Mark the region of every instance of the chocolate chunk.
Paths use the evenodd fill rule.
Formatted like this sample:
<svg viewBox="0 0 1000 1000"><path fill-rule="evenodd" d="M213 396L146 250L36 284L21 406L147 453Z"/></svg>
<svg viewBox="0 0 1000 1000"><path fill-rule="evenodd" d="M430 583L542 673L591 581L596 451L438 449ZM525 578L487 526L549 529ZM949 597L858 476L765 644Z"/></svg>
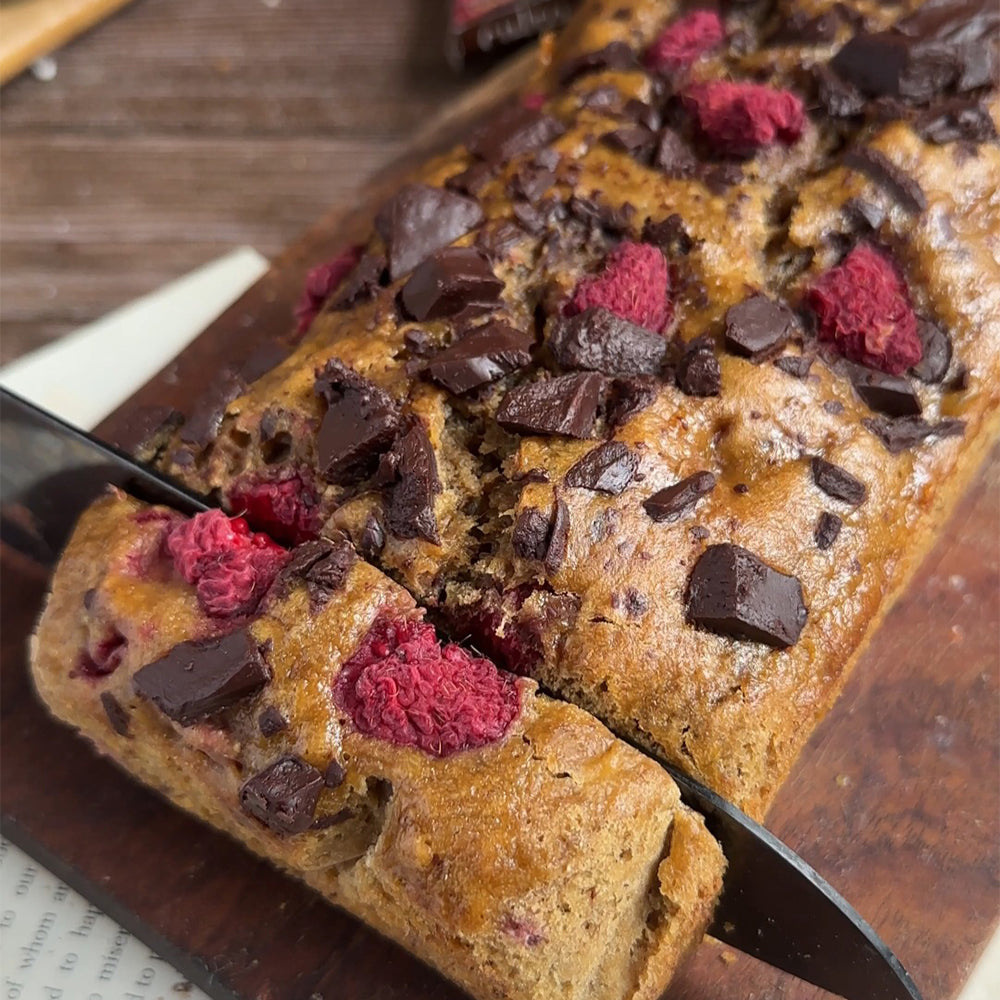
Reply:
<svg viewBox="0 0 1000 1000"><path fill-rule="evenodd" d="M948 391L964 391L968 389L970 382L970 371L965 363L960 362L956 367L955 373L943 387Z"/></svg>
<svg viewBox="0 0 1000 1000"><path fill-rule="evenodd" d="M583 488L615 495L620 494L633 480L638 469L639 461L637 455L623 443L618 441L608 441L591 450L575 463L566 473L565 482L567 486Z"/></svg>
<svg viewBox="0 0 1000 1000"><path fill-rule="evenodd" d="M732 544L719 544L708 547L695 564L688 586L686 616L690 623L727 637L764 643L777 648L786 648L797 641L808 616L799 579L773 569L748 550Z"/></svg>
<svg viewBox="0 0 1000 1000"><path fill-rule="evenodd" d="M570 524L568 507L563 500L557 498L553 509L552 526L544 561L545 570L549 573L554 573L560 568L564 561L568 548L568 537Z"/></svg>
<svg viewBox="0 0 1000 1000"><path fill-rule="evenodd" d="M362 474L372 465L375 458L390 446L400 423L400 408L388 393L337 359L331 359L317 375L314 391L328 403L317 437L317 456L320 475L330 483L347 482Z"/></svg>
<svg viewBox="0 0 1000 1000"><path fill-rule="evenodd" d="M919 444L929 437L949 437L964 435L965 421L954 418L946 418L934 424L919 417L907 416L895 418L880 416L872 418L862 418L862 424L880 439L890 453L897 454Z"/></svg>
<svg viewBox="0 0 1000 1000"><path fill-rule="evenodd" d="M444 182L447 189L456 191L474 197L478 196L496 173L495 167L491 164L480 161L474 161L464 170L450 177Z"/></svg>
<svg viewBox="0 0 1000 1000"><path fill-rule="evenodd" d="M653 158L653 164L670 178L685 179L694 176L698 167L698 159L685 139L675 129L663 128L657 137L655 154Z"/></svg>
<svg viewBox="0 0 1000 1000"><path fill-rule="evenodd" d="M277 707L272 705L265 708L258 718L258 727L259 731L264 737L269 738L283 731L288 727L288 723L285 717Z"/></svg>
<svg viewBox="0 0 1000 1000"><path fill-rule="evenodd" d="M458 395L495 381L529 363L531 359L530 350L534 343L533 335L513 328L504 322L492 322L472 330L450 346L434 356L422 370L424 375L450 392Z"/></svg>
<svg viewBox="0 0 1000 1000"><path fill-rule="evenodd" d="M387 526L392 534L401 539L420 538L438 545L440 541L434 507L434 498L441 490L435 454L424 424L417 418L412 418L407 431L397 438L391 452L396 480L390 489L387 507Z"/></svg>
<svg viewBox="0 0 1000 1000"><path fill-rule="evenodd" d="M952 355L952 345L950 337L941 327L929 320L920 318L917 324L917 331L923 346L923 354L921 360L909 370L912 374L925 383L936 384L943 380L950 366Z"/></svg>
<svg viewBox="0 0 1000 1000"><path fill-rule="evenodd" d="M548 541L551 530L551 518L537 508L529 507L520 512L514 524L511 540L515 554L522 559L540 561L544 559L548 546Z"/></svg>
<svg viewBox="0 0 1000 1000"><path fill-rule="evenodd" d="M676 382L681 391L690 396L706 397L719 395L721 387L721 371L718 360L709 346L700 343L687 350L677 365L676 374Z"/></svg>
<svg viewBox="0 0 1000 1000"><path fill-rule="evenodd" d="M654 147L657 142L657 136L653 131L641 125L635 124L622 127L604 134L601 140L612 148L623 152L641 164L646 165L650 163Z"/></svg>
<svg viewBox="0 0 1000 1000"><path fill-rule="evenodd" d="M247 781L240 790L240 802L244 811L264 824L278 834L293 834L302 832L310 827L324 781L323 776L318 770L297 756L286 756L276 761Z"/></svg>
<svg viewBox="0 0 1000 1000"><path fill-rule="evenodd" d="M130 721L128 713L112 693L105 691L100 694L100 700L108 721L113 730L119 735L125 737L129 737L129 727Z"/></svg>
<svg viewBox="0 0 1000 1000"><path fill-rule="evenodd" d="M768 45L825 45L835 40L841 21L841 12L835 7L830 10L812 17L804 10L796 9L784 14L781 24L768 40Z"/></svg>
<svg viewBox="0 0 1000 1000"><path fill-rule="evenodd" d="M387 278L386 270L387 264L386 258L380 254L365 253L345 279L336 293L329 301L327 307L332 310L345 310L362 301L370 299L385 282Z"/></svg>
<svg viewBox="0 0 1000 1000"><path fill-rule="evenodd" d="M622 114L633 121L649 130L655 132L660 129L662 122L661 112L655 106L635 98L629 98L622 110Z"/></svg>
<svg viewBox="0 0 1000 1000"><path fill-rule="evenodd" d="M873 232L879 229L886 217L886 211L882 206L868 200L860 198L852 198L843 204L844 214L853 229Z"/></svg>
<svg viewBox="0 0 1000 1000"><path fill-rule="evenodd" d="M175 646L163 657L139 669L133 677L133 687L139 695L152 701L169 718L184 725L188 725L259 691L270 680L270 672L257 642L247 629L241 629L227 635L203 640L183 642Z"/></svg>
<svg viewBox="0 0 1000 1000"><path fill-rule="evenodd" d="M698 500L710 493L716 487L716 477L709 471L700 471L672 485L659 490L643 502L643 507L652 520L659 523L672 523L694 506Z"/></svg>
<svg viewBox="0 0 1000 1000"><path fill-rule="evenodd" d="M830 116L836 118L846 118L861 114L865 107L865 97L853 84L841 78L827 66L821 64L813 67L812 73L816 83L818 100Z"/></svg>
<svg viewBox="0 0 1000 1000"><path fill-rule="evenodd" d="M826 401L822 404L822 408L828 413L835 416L843 413L845 408L843 404L838 400L831 399Z"/></svg>
<svg viewBox="0 0 1000 1000"><path fill-rule="evenodd" d="M629 377L612 379L608 393L605 415L608 426L612 430L621 426L635 414L646 408L655 400L659 386L656 380L651 377Z"/></svg>
<svg viewBox="0 0 1000 1000"><path fill-rule="evenodd" d="M813 457L811 465L813 479L817 487L829 496L855 506L864 502L867 496L867 489L861 481L842 468L817 456Z"/></svg>
<svg viewBox="0 0 1000 1000"><path fill-rule="evenodd" d="M212 383L209 389L199 395L197 404L182 426L179 433L181 441L199 448L204 448L214 440L218 433L226 409L231 402L244 391L245 385L241 377L231 370L225 370Z"/></svg>
<svg viewBox="0 0 1000 1000"><path fill-rule="evenodd" d="M602 49L581 55L565 62L560 72L559 83L564 86L583 75L606 70L624 70L638 68L638 61L635 51L623 41L610 42Z"/></svg>
<svg viewBox="0 0 1000 1000"><path fill-rule="evenodd" d="M842 519L837 515L827 512L822 512L819 517L814 532L814 540L817 548L825 551L833 545L840 533L843 525Z"/></svg>
<svg viewBox="0 0 1000 1000"><path fill-rule="evenodd" d="M921 411L920 401L906 377L892 375L876 370L852 364L848 367L853 387L862 400L873 410L893 417L919 415Z"/></svg>
<svg viewBox="0 0 1000 1000"><path fill-rule="evenodd" d="M578 438L588 438L592 432L605 380L600 375L592 373L580 373L525 384L509 391L502 400L496 418L501 427L512 432L526 434L561 434Z"/></svg>
<svg viewBox="0 0 1000 1000"><path fill-rule="evenodd" d="M512 250L529 235L519 224L510 220L501 219L488 221L477 234L476 245L489 259L495 262L508 258Z"/></svg>
<svg viewBox="0 0 1000 1000"><path fill-rule="evenodd" d="M367 520L358 543L359 549L364 558L370 561L376 560L385 545L385 532L378 518L374 515L370 515Z"/></svg>
<svg viewBox="0 0 1000 1000"><path fill-rule="evenodd" d="M632 587L628 587L623 593L613 593L611 599L612 607L625 613L627 618L639 618L648 610L649 602L646 596Z"/></svg>
<svg viewBox="0 0 1000 1000"><path fill-rule="evenodd" d="M808 374L814 360L811 357L803 355L787 355L776 359L773 364L785 373L797 378L805 378Z"/></svg>
<svg viewBox="0 0 1000 1000"><path fill-rule="evenodd" d="M493 308L497 303L505 285L493 272L489 259L478 249L471 247L462 248L450 247L439 251L418 266L401 290L401 300L408 314L413 318L420 321L453 315L473 302Z"/></svg>
<svg viewBox="0 0 1000 1000"><path fill-rule="evenodd" d="M413 269L433 253L447 246L479 225L484 219L483 211L477 202L454 192L421 184L410 184L405 186L391 199L380 208L375 220L375 227L388 246L390 279L395 280Z"/></svg>
<svg viewBox="0 0 1000 1000"><path fill-rule="evenodd" d="M346 777L346 771L342 764L335 757L329 763L323 775L324 783L327 788L335 789L342 785Z"/></svg>
<svg viewBox="0 0 1000 1000"><path fill-rule="evenodd" d="M694 242L686 230L681 215L673 213L664 219L657 222L648 217L644 225L642 235L643 242L651 243L659 247L664 251L666 256L687 255L694 246Z"/></svg>
<svg viewBox="0 0 1000 1000"><path fill-rule="evenodd" d="M862 173L885 190L907 211L914 215L927 209L927 202L923 191L916 179L906 174L882 153L869 147L855 147L848 151L843 159L844 166Z"/></svg>
<svg viewBox="0 0 1000 1000"><path fill-rule="evenodd" d="M743 181L743 172L741 167L734 163L712 163L700 165L699 174L702 181L712 193L721 197L725 195L730 187L739 184Z"/></svg>
<svg viewBox="0 0 1000 1000"><path fill-rule="evenodd" d="M468 145L472 154L492 164L500 165L519 155L545 147L565 132L565 128L560 121L551 115L521 106L513 106L485 125Z"/></svg>
<svg viewBox="0 0 1000 1000"><path fill-rule="evenodd" d="M620 109L622 94L614 85L601 85L583 95L580 100L580 107L597 110Z"/></svg>
<svg viewBox="0 0 1000 1000"><path fill-rule="evenodd" d="M914 127L926 140L938 144L959 141L979 143L997 140L997 131L991 115L983 103L971 99L953 98L943 100L933 104L917 116Z"/></svg>
<svg viewBox="0 0 1000 1000"><path fill-rule="evenodd" d="M283 581L301 580L305 583L313 608L326 604L334 592L342 587L356 559L356 555L352 545L344 537L333 540L323 538L305 542L293 549L288 563L283 567L281 575Z"/></svg>
<svg viewBox="0 0 1000 1000"><path fill-rule="evenodd" d="M729 308L725 318L725 342L728 349L733 353L750 359L756 363L766 359L781 349L795 330L797 325L795 314L786 306L763 295L755 295Z"/></svg>
<svg viewBox="0 0 1000 1000"><path fill-rule="evenodd" d="M522 198L530 202L537 202L542 196L553 184L556 176L554 171L537 163L527 163L515 172L508 186L512 198Z"/></svg>
<svg viewBox="0 0 1000 1000"><path fill-rule="evenodd" d="M628 321L602 307L588 308L571 318L559 318L554 321L548 339L549 348L558 364L565 368L589 370L624 376L660 373L668 350L668 344L664 337Z"/></svg>

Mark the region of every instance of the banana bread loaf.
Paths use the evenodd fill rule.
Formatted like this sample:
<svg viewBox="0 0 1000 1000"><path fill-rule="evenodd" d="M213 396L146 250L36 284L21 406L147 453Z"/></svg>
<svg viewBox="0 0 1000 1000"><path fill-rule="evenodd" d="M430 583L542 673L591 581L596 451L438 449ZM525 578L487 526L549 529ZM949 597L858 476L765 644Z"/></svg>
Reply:
<svg viewBox="0 0 1000 1000"><path fill-rule="evenodd" d="M659 997L676 964L701 939L721 884L723 856L699 817L681 804L676 785L656 763L618 740L586 712L537 693L534 681L516 677L454 645L442 646L407 592L356 556L346 539L307 542L288 552L217 510L188 520L165 508L151 508L114 491L85 512L59 564L32 648L33 679L47 706L133 775L306 882L434 966L481 1000L609 1000Z"/></svg>
<svg viewBox="0 0 1000 1000"><path fill-rule="evenodd" d="M700 9L655 0L589 0L560 38L543 42L538 67L514 102L461 146L434 160L376 212L370 240L315 268L297 314L302 341L289 357L248 385L229 384L224 408L208 403L156 448L160 467L289 542L341 529L372 562L507 669L527 675L761 817L810 733L842 687L864 643L996 434L1000 412L1000 166L996 4L982 0L885 3L791 0Z"/></svg>

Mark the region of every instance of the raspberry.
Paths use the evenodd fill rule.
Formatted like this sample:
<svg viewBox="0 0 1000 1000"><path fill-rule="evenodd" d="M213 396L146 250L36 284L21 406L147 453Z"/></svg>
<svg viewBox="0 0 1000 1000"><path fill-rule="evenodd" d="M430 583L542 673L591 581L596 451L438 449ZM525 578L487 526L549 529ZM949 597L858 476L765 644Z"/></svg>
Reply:
<svg viewBox="0 0 1000 1000"><path fill-rule="evenodd" d="M819 340L834 344L842 355L851 360L894 375L901 374L921 360L924 348L917 332L917 320L908 299L906 285L888 258L868 244L860 244L851 251L840 265L822 274L806 292L806 303L816 316Z"/></svg>
<svg viewBox="0 0 1000 1000"><path fill-rule="evenodd" d="M309 487L301 474L293 474L286 478L267 481L246 479L234 485L227 494L228 506L246 517L249 522L280 542L292 545L317 538L319 529L316 493Z"/></svg>
<svg viewBox="0 0 1000 1000"><path fill-rule="evenodd" d="M220 510L211 510L197 515L174 528L167 537L167 547L178 573L189 583L196 585L199 602L205 613L213 617L228 617L252 613L288 557L288 553L265 535L252 533L243 518L229 518Z"/></svg>
<svg viewBox="0 0 1000 1000"><path fill-rule="evenodd" d="M693 113L701 133L718 152L747 157L759 149L779 142L788 146L800 137L806 124L802 102L796 95L761 84L715 81L689 86L684 95L684 102Z"/></svg>
<svg viewBox="0 0 1000 1000"><path fill-rule="evenodd" d="M647 50L644 59L647 68L656 73L666 74L675 73L688 67L702 55L719 45L725 37L723 25L717 13L710 10L695 10L666 27Z"/></svg>
<svg viewBox="0 0 1000 1000"><path fill-rule="evenodd" d="M90 677L100 677L109 675L117 669L123 659L127 643L126 638L112 626L97 643L91 643L87 649L81 650L76 666L78 672Z"/></svg>
<svg viewBox="0 0 1000 1000"><path fill-rule="evenodd" d="M523 107L532 110L539 110L543 107L546 100L546 94L539 92L530 92L523 95L521 102Z"/></svg>
<svg viewBox="0 0 1000 1000"><path fill-rule="evenodd" d="M294 310L297 321L296 333L301 334L306 331L326 300L356 265L360 258L364 248L358 244L347 248L332 260L315 267L308 272L302 294Z"/></svg>
<svg viewBox="0 0 1000 1000"><path fill-rule="evenodd" d="M335 682L333 694L336 705L349 714L359 732L397 745L412 746L439 757L492 743L502 737L520 710L520 693L514 676L498 670L489 660L475 657L457 645L440 646L433 626L419 622L395 620L383 617L375 622L358 649L344 665Z"/></svg>
<svg viewBox="0 0 1000 1000"><path fill-rule="evenodd" d="M631 322L654 331L661 331L672 319L673 307L670 298L670 278L666 261L661 251L652 245L624 241L608 255L600 272L586 277L579 282L565 311L566 315L571 316L593 307L603 307Z"/></svg>

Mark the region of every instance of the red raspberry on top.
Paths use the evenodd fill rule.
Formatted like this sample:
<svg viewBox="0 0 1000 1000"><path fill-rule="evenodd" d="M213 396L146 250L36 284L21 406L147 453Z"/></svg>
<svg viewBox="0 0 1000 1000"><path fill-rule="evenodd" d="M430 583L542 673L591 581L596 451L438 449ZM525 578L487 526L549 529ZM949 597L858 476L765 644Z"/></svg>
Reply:
<svg viewBox="0 0 1000 1000"><path fill-rule="evenodd" d="M725 32L717 12L703 9L693 11L669 24L659 35L647 50L644 59L647 68L656 73L671 74L687 68L701 56L717 46L724 40Z"/></svg>
<svg viewBox="0 0 1000 1000"><path fill-rule="evenodd" d="M489 660L475 657L456 644L441 647L433 627L425 623L385 618L376 621L353 656L344 664L334 684L333 695L336 705L349 714L359 732L398 745L413 746L440 758L458 751L484 746L501 739L520 710L520 693L514 676L498 670Z"/></svg>
<svg viewBox="0 0 1000 1000"><path fill-rule="evenodd" d="M229 508L245 516L249 522L280 542L293 545L316 538L319 530L316 495L300 474L292 474L284 478L272 480L245 479L236 483L226 494Z"/></svg>
<svg viewBox="0 0 1000 1000"><path fill-rule="evenodd" d="M892 374L901 374L921 360L923 349L917 330L917 320L909 301L906 285L892 263L884 254L867 244L859 244L848 254L840 265L822 274L806 292L805 302L816 315L818 339L835 345L841 354L853 361Z"/></svg>
<svg viewBox="0 0 1000 1000"><path fill-rule="evenodd" d="M546 99L546 94L539 92L530 92L523 95L521 100L522 106L530 110L539 110L544 106Z"/></svg>
<svg viewBox="0 0 1000 1000"><path fill-rule="evenodd" d="M302 294L294 310L297 321L296 333L301 334L306 331L326 300L358 263L364 248L358 244L347 248L332 260L315 267L308 272Z"/></svg>
<svg viewBox="0 0 1000 1000"><path fill-rule="evenodd" d="M738 156L749 156L761 148L778 143L790 145L799 139L805 127L805 115L802 102L795 94L765 85L745 82L715 81L690 86L683 95L685 103L693 114L699 131L717 152Z"/></svg>
<svg viewBox="0 0 1000 1000"><path fill-rule="evenodd" d="M670 278L667 263L661 250L649 244L623 242L607 256L600 271L581 280L578 284L565 310L566 315L573 316L591 307L602 307L633 323L654 331L660 331L672 320L673 308L670 298Z"/></svg>

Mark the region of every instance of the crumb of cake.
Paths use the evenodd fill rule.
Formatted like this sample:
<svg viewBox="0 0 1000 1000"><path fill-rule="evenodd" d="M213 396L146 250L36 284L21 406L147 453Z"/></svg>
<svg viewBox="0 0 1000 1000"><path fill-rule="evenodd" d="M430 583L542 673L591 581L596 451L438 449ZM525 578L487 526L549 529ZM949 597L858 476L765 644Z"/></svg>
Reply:
<svg viewBox="0 0 1000 1000"><path fill-rule="evenodd" d="M229 490L227 496L228 505L255 526L280 542L293 545L316 538L318 531L316 497L299 473L282 478L271 480L241 479Z"/></svg>
<svg viewBox="0 0 1000 1000"><path fill-rule="evenodd" d="M313 268L308 272L302 294L294 310L297 323L297 333L302 334L308 328L326 300L356 265L364 248L358 244L347 248L331 260Z"/></svg>
<svg viewBox="0 0 1000 1000"><path fill-rule="evenodd" d="M717 152L739 156L749 156L762 148L776 144L791 145L799 139L804 129L806 120L802 102L795 94L766 85L744 82L715 81L691 86L684 92L684 101L691 110L701 133Z"/></svg>
<svg viewBox="0 0 1000 1000"><path fill-rule="evenodd" d="M492 743L502 737L520 710L520 695L514 676L499 671L489 660L473 656L458 645L441 646L433 627L423 623L382 618L374 624L358 649L344 665L334 685L334 703L347 712L360 732L398 745L413 746L439 757Z"/></svg>
<svg viewBox="0 0 1000 1000"><path fill-rule="evenodd" d="M843 774L836 775L835 782L839 788L848 788L852 783L849 775Z"/></svg>
<svg viewBox="0 0 1000 1000"><path fill-rule="evenodd" d="M722 962L727 965L732 965L737 961L737 957L735 953L727 949L720 953L719 957Z"/></svg>
<svg viewBox="0 0 1000 1000"><path fill-rule="evenodd" d="M718 12L703 9L693 11L670 24L662 31L646 52L644 60L646 67L657 73L674 73L689 66L700 57L720 44L726 35Z"/></svg>
<svg viewBox="0 0 1000 1000"><path fill-rule="evenodd" d="M867 244L860 244L851 251L840 265L822 274L806 292L806 303L818 318L817 330L820 340L834 344L840 352L849 359L890 374L899 375L920 361L924 353L917 327L917 320L908 298L906 286L893 264L884 254Z"/></svg>
<svg viewBox="0 0 1000 1000"><path fill-rule="evenodd" d="M566 315L573 316L591 308L603 308L628 321L650 330L661 331L670 321L674 312L670 296L670 278L667 263L661 250L649 244L623 242L609 254L599 272L584 278L577 286L566 310Z"/></svg>

